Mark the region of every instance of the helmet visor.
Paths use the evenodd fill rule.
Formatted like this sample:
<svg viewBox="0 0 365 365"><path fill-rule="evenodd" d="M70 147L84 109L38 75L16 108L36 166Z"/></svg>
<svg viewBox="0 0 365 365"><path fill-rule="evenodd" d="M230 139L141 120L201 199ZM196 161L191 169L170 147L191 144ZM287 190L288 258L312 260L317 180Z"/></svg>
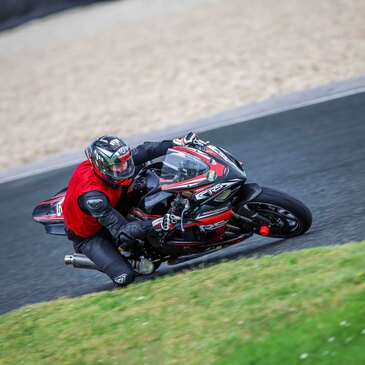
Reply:
<svg viewBox="0 0 365 365"><path fill-rule="evenodd" d="M132 157L127 160L121 161L117 163L108 166L104 171L108 178L116 182L119 180L132 177L134 173L135 169L135 167Z"/></svg>

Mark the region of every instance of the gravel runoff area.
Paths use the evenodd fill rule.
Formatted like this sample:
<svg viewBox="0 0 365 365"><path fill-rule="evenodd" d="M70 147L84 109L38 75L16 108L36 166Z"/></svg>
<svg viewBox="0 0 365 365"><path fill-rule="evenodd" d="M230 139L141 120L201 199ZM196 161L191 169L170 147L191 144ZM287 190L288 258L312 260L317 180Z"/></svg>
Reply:
<svg viewBox="0 0 365 365"><path fill-rule="evenodd" d="M61 13L0 33L0 168L2 169L45 158L51 154L84 148L92 138L102 134L115 134L126 137L202 118L222 111L284 94L309 88L333 81L343 80L365 74L365 2L360 0L125 0L98 4Z"/></svg>

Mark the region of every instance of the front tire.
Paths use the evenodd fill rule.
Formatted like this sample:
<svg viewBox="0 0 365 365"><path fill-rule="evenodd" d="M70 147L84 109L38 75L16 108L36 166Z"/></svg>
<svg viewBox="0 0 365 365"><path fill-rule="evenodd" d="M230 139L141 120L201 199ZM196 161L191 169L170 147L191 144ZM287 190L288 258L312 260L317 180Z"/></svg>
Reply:
<svg viewBox="0 0 365 365"><path fill-rule="evenodd" d="M288 194L272 188L263 187L261 193L252 200L244 204L245 208L257 213L267 218L271 221L269 237L280 238L287 238L297 236L303 234L311 227L312 221L312 215L308 207L297 199Z"/></svg>

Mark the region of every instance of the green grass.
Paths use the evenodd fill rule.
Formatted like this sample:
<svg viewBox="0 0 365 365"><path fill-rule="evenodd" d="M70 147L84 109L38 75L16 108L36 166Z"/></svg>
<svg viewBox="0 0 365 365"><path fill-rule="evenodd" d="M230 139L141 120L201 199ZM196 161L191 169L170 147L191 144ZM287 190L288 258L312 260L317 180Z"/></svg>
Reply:
<svg viewBox="0 0 365 365"><path fill-rule="evenodd" d="M365 241L341 246L324 247L287 253L277 256L246 259L223 263L200 270L192 271L132 285L124 289L27 306L19 310L0 316L0 364L220 364L276 365L308 364L365 365Z"/></svg>

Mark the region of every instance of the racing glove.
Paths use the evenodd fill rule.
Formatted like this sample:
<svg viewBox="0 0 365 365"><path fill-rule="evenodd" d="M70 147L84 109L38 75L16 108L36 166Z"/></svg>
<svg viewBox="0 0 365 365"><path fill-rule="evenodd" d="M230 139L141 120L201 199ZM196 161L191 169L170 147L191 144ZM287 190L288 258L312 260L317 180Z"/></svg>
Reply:
<svg viewBox="0 0 365 365"><path fill-rule="evenodd" d="M137 240L143 240L146 236L152 227L151 221L133 221L135 222L130 222L121 227L118 237L120 242L119 246L124 250L128 250L135 244Z"/></svg>
<svg viewBox="0 0 365 365"><path fill-rule="evenodd" d="M185 136L181 138L174 139L173 142L175 145L182 146L201 146L201 147L206 145L210 142L206 142L200 139L196 133L190 132Z"/></svg>

